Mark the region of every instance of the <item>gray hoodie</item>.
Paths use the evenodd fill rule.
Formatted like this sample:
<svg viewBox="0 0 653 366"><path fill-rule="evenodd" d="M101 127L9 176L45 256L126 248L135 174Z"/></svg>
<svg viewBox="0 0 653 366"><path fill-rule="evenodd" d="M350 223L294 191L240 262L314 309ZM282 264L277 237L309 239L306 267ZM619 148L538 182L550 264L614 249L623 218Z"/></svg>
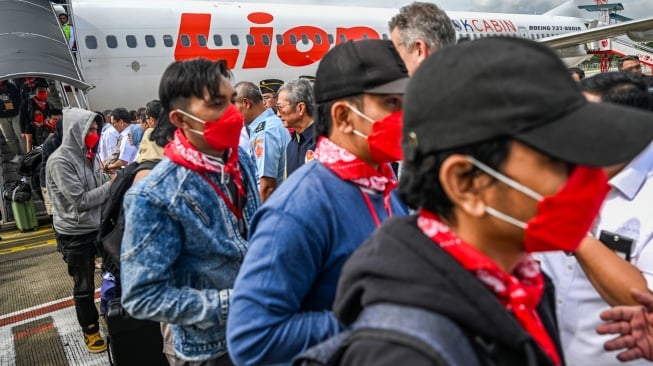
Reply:
<svg viewBox="0 0 653 366"><path fill-rule="evenodd" d="M84 142L85 137L90 128L96 114L89 111L77 108L68 108L63 111L64 128L61 146L47 159L46 172L47 188L53 209L53 224L56 231L61 234L70 235L79 235L99 230L102 206L108 197L110 182L103 183L103 177L97 156L92 163L86 156L87 149Z"/></svg>

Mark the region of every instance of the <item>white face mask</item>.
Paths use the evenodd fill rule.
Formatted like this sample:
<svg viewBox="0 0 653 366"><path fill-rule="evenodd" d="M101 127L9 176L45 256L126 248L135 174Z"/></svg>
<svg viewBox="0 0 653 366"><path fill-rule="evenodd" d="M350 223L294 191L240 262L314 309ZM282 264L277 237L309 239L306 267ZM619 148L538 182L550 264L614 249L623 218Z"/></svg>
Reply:
<svg viewBox="0 0 653 366"><path fill-rule="evenodd" d="M542 195L506 176L474 158L470 156L466 156L467 160L480 170L514 189L539 202L543 197ZM486 205L485 212L488 214L508 223L520 228L525 229L527 225L525 222L519 220Z"/></svg>
<svg viewBox="0 0 653 366"><path fill-rule="evenodd" d="M373 124L376 123L374 120L363 113L356 108L348 104L345 105L356 114L358 115L369 122ZM356 135L367 140L368 136L359 131L355 129L354 128L353 133Z"/></svg>
<svg viewBox="0 0 653 366"><path fill-rule="evenodd" d="M205 124L207 122L194 116L182 110L178 109L176 111L200 123ZM203 136L203 131L200 131L190 128L187 130L198 135Z"/></svg>

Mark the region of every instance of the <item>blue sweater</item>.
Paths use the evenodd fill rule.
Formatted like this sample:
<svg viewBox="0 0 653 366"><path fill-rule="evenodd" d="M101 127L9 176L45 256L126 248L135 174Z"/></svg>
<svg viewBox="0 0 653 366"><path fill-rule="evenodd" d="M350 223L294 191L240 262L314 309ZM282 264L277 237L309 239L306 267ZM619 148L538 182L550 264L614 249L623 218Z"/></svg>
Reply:
<svg viewBox="0 0 653 366"><path fill-rule="evenodd" d="M227 338L230 355L237 365L289 364L294 356L311 346L338 333L342 329L331 310L341 269L348 258L373 232L376 226L361 190L351 182L343 181L320 163L312 162L303 166L288 179L255 214L251 225L250 246L236 281L228 318ZM380 220L387 219L382 194L367 193ZM391 200L393 215L407 215L407 209L393 191Z"/></svg>

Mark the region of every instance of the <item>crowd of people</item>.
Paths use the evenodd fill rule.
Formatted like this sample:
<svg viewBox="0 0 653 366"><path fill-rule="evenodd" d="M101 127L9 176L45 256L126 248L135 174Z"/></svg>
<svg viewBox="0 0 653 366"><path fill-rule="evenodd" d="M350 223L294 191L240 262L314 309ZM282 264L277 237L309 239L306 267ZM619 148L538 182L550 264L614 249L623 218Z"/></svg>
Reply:
<svg viewBox="0 0 653 366"><path fill-rule="evenodd" d="M455 32L447 15L433 3L413 2L388 21L391 40L354 40L334 46L320 61L314 78L231 82L233 76L224 62L201 59L173 62L160 77L159 98L133 113L121 107L102 113L67 107L62 113L47 104L48 84L37 81L23 83L35 96L24 97L20 82L0 82L0 127L10 149L19 155L44 142L31 129L54 118L42 187L51 202L56 239L74 283L73 297L85 344L91 353L107 349L94 300L94 274L102 207L109 201L112 183L129 167L149 160L157 165L139 172L124 197L124 229L120 259L120 303L132 317L161 322L165 356L171 365L393 365L402 363L413 365L612 365L618 360L653 359L653 213L645 207L653 198L653 101L638 59L623 57L618 71L589 77L567 68L552 50L534 41L505 37L455 42Z"/></svg>

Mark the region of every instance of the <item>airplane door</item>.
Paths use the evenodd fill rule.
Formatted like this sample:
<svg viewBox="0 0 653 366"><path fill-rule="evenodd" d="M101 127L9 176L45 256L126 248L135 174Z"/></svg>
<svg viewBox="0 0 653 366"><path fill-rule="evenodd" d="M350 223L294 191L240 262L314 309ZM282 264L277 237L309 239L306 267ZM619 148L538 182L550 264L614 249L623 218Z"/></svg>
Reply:
<svg viewBox="0 0 653 366"><path fill-rule="evenodd" d="M528 39L529 37L528 33L526 29L527 28L523 26L519 26L518 28L519 34L521 38L525 38Z"/></svg>

